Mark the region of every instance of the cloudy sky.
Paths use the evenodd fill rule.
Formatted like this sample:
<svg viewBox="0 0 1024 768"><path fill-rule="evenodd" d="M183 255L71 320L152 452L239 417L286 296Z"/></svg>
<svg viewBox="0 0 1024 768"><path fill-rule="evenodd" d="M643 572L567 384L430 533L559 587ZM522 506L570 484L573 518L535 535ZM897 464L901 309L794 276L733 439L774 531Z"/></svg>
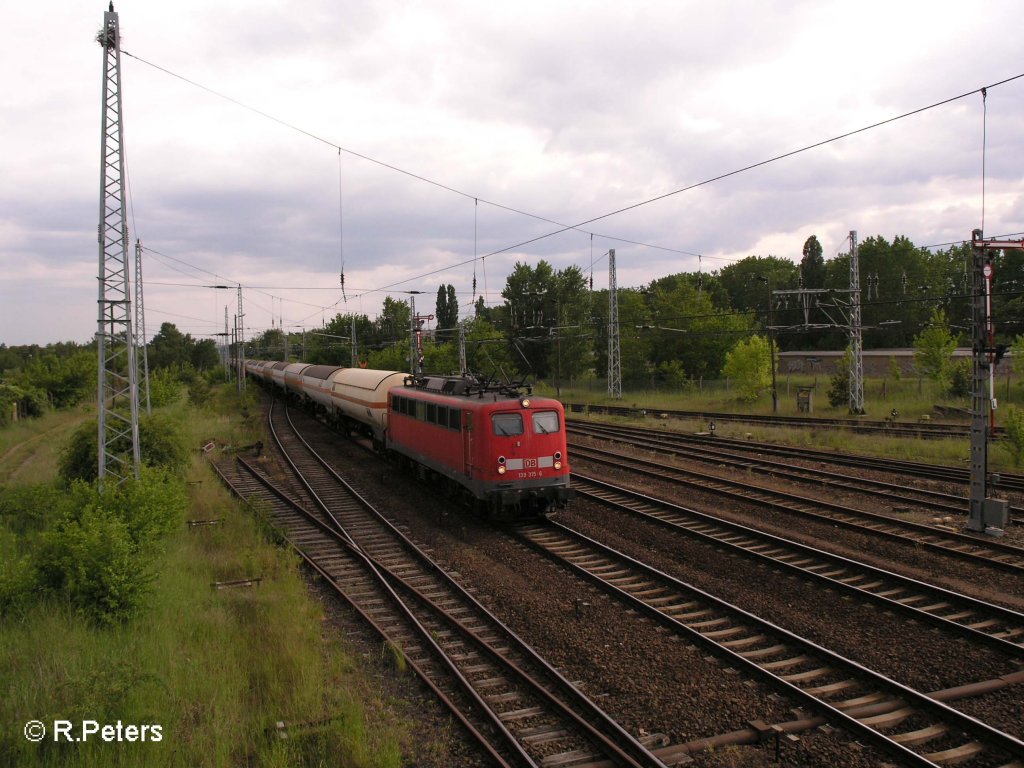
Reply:
<svg viewBox="0 0 1024 768"><path fill-rule="evenodd" d="M1013 34L1021 25L1020 2L655 0L651 2L324 0L182 0L172 3L120 0L125 138L131 195L128 230L145 245L147 335L168 321L199 338L223 329L225 305L235 314L236 293L201 286L242 283L248 337L273 324L313 327L340 311L376 315L386 294L423 290L419 310L432 311L438 284L452 283L467 308L476 290L498 304L506 276L516 261L593 269L595 287L607 285L607 250L616 248L619 286L637 286L676 271L713 270L750 255L799 258L804 240L815 233L828 258L845 249L846 234L907 236L920 246L963 240L982 223L983 135L985 139L984 229L989 236L1024 232L1024 77L1024 60ZM95 332L103 53L93 38L102 25L106 1L43 0L6 6L0 120L6 149L0 160L0 343L87 341ZM963 94L964 98L715 182L710 179ZM678 190L687 190L525 245L518 244Z"/></svg>

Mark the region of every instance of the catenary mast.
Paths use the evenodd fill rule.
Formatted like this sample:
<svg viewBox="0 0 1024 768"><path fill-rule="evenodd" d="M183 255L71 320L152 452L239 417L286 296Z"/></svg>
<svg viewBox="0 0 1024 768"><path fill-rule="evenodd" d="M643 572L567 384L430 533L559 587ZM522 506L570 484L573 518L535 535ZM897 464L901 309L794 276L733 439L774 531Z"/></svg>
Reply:
<svg viewBox="0 0 1024 768"><path fill-rule="evenodd" d="M97 347L98 353L98 478L101 488L107 476L119 483L133 476L139 477L140 455L138 426L139 406L129 275L128 238L125 209L124 158L119 21L112 2L104 16L104 26L96 38L104 50L100 190L98 237L99 250Z"/></svg>
<svg viewBox="0 0 1024 768"><path fill-rule="evenodd" d="M622 396L621 381L621 356L620 337L615 250L611 249L609 253L609 307L608 330L608 393L610 397L620 400Z"/></svg>

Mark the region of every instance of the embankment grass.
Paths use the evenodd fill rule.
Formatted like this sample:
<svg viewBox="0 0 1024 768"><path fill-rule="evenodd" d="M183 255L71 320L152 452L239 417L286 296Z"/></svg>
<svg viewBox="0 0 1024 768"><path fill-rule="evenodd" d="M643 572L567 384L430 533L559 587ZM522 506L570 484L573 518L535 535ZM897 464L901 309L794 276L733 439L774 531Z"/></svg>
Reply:
<svg viewBox="0 0 1024 768"><path fill-rule="evenodd" d="M95 415L95 408L89 404L65 411L52 411L39 418L24 419L0 430L0 484L11 483L23 483L27 484L49 482L55 476L59 452L70 435L79 424Z"/></svg>
<svg viewBox="0 0 1024 768"><path fill-rule="evenodd" d="M209 407L199 410L178 406L196 452L186 477L192 500L188 518L222 521L214 526L182 526L168 537L158 564L159 573L142 614L126 623L100 628L53 598L43 599L21 614L0 617L0 766L164 766L290 765L399 766L399 735L371 722L348 684L354 664L332 632L326 631L321 605L309 596L294 554L269 542L252 512L234 501L214 476L198 446L209 440L236 446L259 439L259 421L252 407L248 417L235 418L231 410L241 411L233 393L219 393ZM69 721L71 738L82 739L84 722L113 726L111 742L97 732L78 742L54 737L54 723ZM24 737L24 725L34 719L46 726L46 738L35 744ZM216 590L214 582L259 577L258 586ZM128 726L147 727L145 737L128 742ZM276 722L290 724L288 740L278 738Z"/></svg>

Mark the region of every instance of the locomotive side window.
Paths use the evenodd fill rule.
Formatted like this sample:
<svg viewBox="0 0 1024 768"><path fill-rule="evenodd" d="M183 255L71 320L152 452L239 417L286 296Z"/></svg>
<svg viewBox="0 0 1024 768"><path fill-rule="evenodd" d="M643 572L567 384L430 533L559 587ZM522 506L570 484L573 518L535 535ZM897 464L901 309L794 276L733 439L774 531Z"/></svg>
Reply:
<svg viewBox="0 0 1024 768"><path fill-rule="evenodd" d="M524 430L522 415L519 413L496 413L492 415L492 422L494 434L500 436L507 436L522 435Z"/></svg>
<svg viewBox="0 0 1024 768"><path fill-rule="evenodd" d="M448 425L450 429L457 431L461 431L461 412L456 407L449 410L449 420Z"/></svg>
<svg viewBox="0 0 1024 768"><path fill-rule="evenodd" d="M558 412L554 411L536 411L532 413L533 428L534 434L546 434L557 433L560 429Z"/></svg>
<svg viewBox="0 0 1024 768"><path fill-rule="evenodd" d="M419 420L425 420L426 410L426 402L419 400L415 400L415 417Z"/></svg>
<svg viewBox="0 0 1024 768"><path fill-rule="evenodd" d="M429 423L437 423L437 408L436 404L432 403L427 403L426 410L426 421Z"/></svg>

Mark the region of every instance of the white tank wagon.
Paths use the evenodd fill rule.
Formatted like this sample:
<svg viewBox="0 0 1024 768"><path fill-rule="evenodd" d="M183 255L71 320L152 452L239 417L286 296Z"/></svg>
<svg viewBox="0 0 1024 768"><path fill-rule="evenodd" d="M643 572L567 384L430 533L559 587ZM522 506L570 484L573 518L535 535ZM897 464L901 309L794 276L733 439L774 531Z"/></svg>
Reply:
<svg viewBox="0 0 1024 768"><path fill-rule="evenodd" d="M266 382L274 387L280 388L283 392L287 391L285 380L285 369L289 364L283 361L273 363L271 366L264 368L264 377Z"/></svg>
<svg viewBox="0 0 1024 768"><path fill-rule="evenodd" d="M304 402L302 380L302 373L312 365L305 363L293 363L286 366L283 370L286 391L299 402Z"/></svg>
<svg viewBox="0 0 1024 768"><path fill-rule="evenodd" d="M249 359L244 362L245 375L261 382L265 380L265 369L273 364L272 361L259 360L253 359Z"/></svg>
<svg viewBox="0 0 1024 768"><path fill-rule="evenodd" d="M317 411L321 413L329 413L332 407L331 397L332 393L332 376L345 368L332 365L310 365L301 373L297 386L301 388L301 399L305 402L314 404Z"/></svg>
<svg viewBox="0 0 1024 768"><path fill-rule="evenodd" d="M344 368L333 374L330 379L332 388L330 412L342 423L350 425L353 421L361 427L360 431L370 434L376 442L383 442L387 418L388 390L392 387L403 386L408 373L355 368Z"/></svg>

